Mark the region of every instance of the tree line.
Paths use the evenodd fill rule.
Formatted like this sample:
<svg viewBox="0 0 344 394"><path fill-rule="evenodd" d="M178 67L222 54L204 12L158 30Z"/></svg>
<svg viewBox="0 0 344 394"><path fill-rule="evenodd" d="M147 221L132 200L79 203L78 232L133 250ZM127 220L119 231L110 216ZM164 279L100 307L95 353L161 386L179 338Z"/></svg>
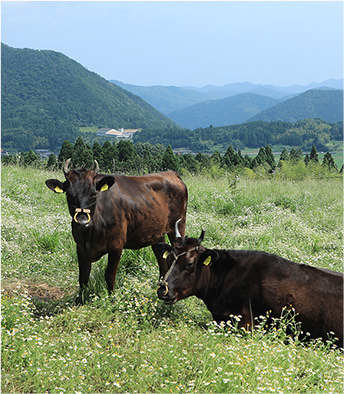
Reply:
<svg viewBox="0 0 344 394"><path fill-rule="evenodd" d="M139 143L135 144L131 141L122 141L112 143L107 141L102 145L98 142L94 142L93 146L86 144L80 136L73 145L69 140L65 140L58 155L51 154L48 159L42 160L37 153L32 150L13 155L2 156L2 163L6 164L33 165L53 169L59 169L67 159L71 158L73 167L81 167L92 168L96 159L101 170L105 173L140 174L169 170L174 170L181 174L185 173L196 174L200 173L220 176L226 173L244 173L249 176L253 176L258 173L267 175L279 172L298 172L301 178L309 171L314 171L318 174L338 174L338 169L331 154L327 151L321 163L314 144L309 154L303 155L301 148L288 150L284 148L277 161L269 145L260 148L256 156L243 155L240 150L236 150L229 144L227 151L222 156L217 150L211 155L199 152L195 155L191 154L175 154L169 144L167 148L160 144ZM289 174L291 178L296 177Z"/></svg>
<svg viewBox="0 0 344 394"><path fill-rule="evenodd" d="M256 148L263 146L276 144L292 146L300 146L303 151L310 151L314 144L318 151L328 151L327 144L331 141L341 141L343 133L343 122L329 123L320 119L304 119L294 123L282 121L273 121L269 122L257 121L228 126L200 128L193 130L167 128L158 130L150 129L146 129L134 136L134 142L148 142L154 144L159 142L166 146L170 144L174 149L179 148L187 148L195 152L212 153L217 149L224 151L228 145L232 145L235 149Z"/></svg>

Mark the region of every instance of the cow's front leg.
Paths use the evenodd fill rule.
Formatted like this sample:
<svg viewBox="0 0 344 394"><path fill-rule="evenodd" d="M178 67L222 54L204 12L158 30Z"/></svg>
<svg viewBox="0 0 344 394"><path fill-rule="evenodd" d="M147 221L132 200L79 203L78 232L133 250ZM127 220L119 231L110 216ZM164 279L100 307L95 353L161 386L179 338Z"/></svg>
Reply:
<svg viewBox="0 0 344 394"><path fill-rule="evenodd" d="M91 269L91 261L90 259L78 245L77 248L77 253L79 268L79 279L80 291L82 292L86 287L88 283L89 278Z"/></svg>
<svg viewBox="0 0 344 394"><path fill-rule="evenodd" d="M122 251L122 249L114 249L116 250L111 250L108 254L108 264L105 273L105 278L107 285L108 290L110 295L113 292L114 286L117 270L121 255Z"/></svg>

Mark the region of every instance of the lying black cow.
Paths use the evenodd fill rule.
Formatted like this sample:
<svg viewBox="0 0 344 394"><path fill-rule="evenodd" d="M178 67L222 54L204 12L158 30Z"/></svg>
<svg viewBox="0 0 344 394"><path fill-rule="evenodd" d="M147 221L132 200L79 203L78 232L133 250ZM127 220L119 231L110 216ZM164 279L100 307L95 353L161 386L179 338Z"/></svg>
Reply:
<svg viewBox="0 0 344 394"><path fill-rule="evenodd" d="M283 307L292 305L301 323L304 332L309 332L312 337L322 337L326 339L329 332L333 331L338 339L343 343L343 274L296 263L275 255L259 251L221 250L204 248L201 244L204 237L203 229L199 239L178 236L172 247L166 244L161 245L161 252L170 266L169 270L159 283L158 294L159 298L167 304L173 304L179 300L194 295L203 300L217 322L230 320L230 315L242 315L240 325L245 328L252 327L255 318L270 312L271 317L280 317Z"/></svg>
<svg viewBox="0 0 344 394"><path fill-rule="evenodd" d="M46 180L47 187L57 193L66 192L69 211L72 218L72 233L77 246L77 251L79 267L79 281L81 289L88 283L92 262L99 260L104 254L108 253L108 262L105 277L109 292L113 291L116 273L121 254L124 249L137 249L151 245L159 263L160 276L164 275L167 270L166 262L160 255L156 245L164 239L166 233L172 243L175 239L174 224L178 218L182 218L181 231L184 235L187 204L187 187L176 173L171 171L134 177L98 174L99 167L96 161L94 170L80 169L68 169L70 158L64 166L65 183L55 179Z"/></svg>

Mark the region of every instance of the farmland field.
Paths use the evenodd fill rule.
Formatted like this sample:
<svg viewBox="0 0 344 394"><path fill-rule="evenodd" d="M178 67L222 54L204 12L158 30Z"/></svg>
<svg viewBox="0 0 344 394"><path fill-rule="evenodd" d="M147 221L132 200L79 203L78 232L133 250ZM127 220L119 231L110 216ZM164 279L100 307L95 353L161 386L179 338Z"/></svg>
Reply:
<svg viewBox="0 0 344 394"><path fill-rule="evenodd" d="M74 305L78 290L78 268L74 243L71 237L70 220L64 195L53 194L43 183L48 178L63 179L63 173L12 166L2 166L2 363L1 392L8 393L48 392L110 392L195 392L199 393L276 392L343 392L343 353L333 347L331 342L300 343L297 337L286 337L283 330L266 332L262 328L252 333L216 325L202 302L193 297L168 307L156 298L158 266L151 248L124 252L117 275L115 295L108 297L103 278L106 257L93 264L89 289L84 305ZM187 217L187 236L199 236L202 227L206 230L204 243L206 247L265 250L301 263L342 271L343 215L342 178L308 179L300 181L234 178L228 175L219 179L203 176L183 178L189 189L189 205Z"/></svg>

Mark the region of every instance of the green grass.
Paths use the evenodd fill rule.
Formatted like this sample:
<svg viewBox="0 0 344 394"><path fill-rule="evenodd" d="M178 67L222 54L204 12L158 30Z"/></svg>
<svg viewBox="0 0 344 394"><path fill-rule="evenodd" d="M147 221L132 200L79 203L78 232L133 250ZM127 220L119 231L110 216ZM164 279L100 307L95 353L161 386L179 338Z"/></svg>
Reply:
<svg viewBox="0 0 344 394"><path fill-rule="evenodd" d="M79 127L79 131L84 132L90 133L91 132L95 133L99 128L96 126L86 126L84 127Z"/></svg>
<svg viewBox="0 0 344 394"><path fill-rule="evenodd" d="M201 301L193 297L167 307L156 296L158 266L150 248L124 252L116 280L116 290L113 296L107 296L104 275L106 257L93 264L85 306L77 306L74 302L78 292L78 269L74 243L71 238L70 223L65 197L51 192L43 183L49 177L63 179L63 174L28 168L2 166L2 393L48 392L199 392L252 392L343 392L343 353L331 347L331 342L304 344L278 330L265 331L260 328L252 334L229 327L221 327L213 323L209 312ZM302 263L342 271L343 212L342 197L342 179L307 179L302 181L235 179L229 176L216 179L202 176L185 178L189 191L189 205L187 219L187 235L199 236L202 226L206 231L204 246L211 247L266 250Z"/></svg>

